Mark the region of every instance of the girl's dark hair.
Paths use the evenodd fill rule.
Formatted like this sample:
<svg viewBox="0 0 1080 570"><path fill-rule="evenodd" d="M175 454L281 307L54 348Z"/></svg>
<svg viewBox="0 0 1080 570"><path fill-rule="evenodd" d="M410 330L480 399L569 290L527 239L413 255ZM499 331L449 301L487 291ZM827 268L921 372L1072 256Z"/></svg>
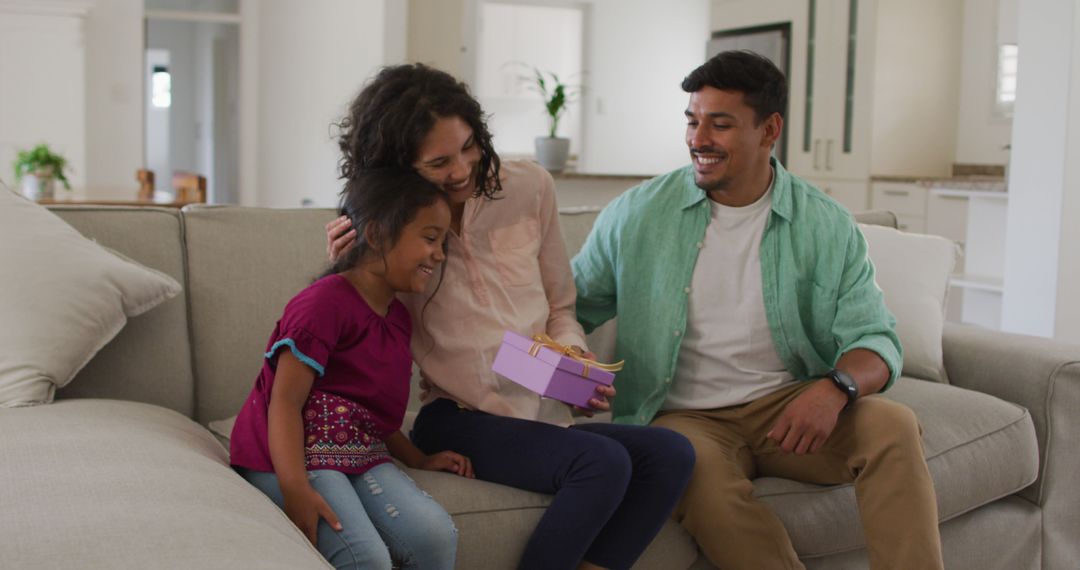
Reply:
<svg viewBox="0 0 1080 570"><path fill-rule="evenodd" d="M440 200L447 201L447 196L438 186L428 181L413 170L395 169L366 170L347 180L340 199L340 213L348 217L356 231L355 246L339 257L322 276L339 273L351 269L371 255L383 255L396 244L404 227L414 220L421 209L430 206ZM368 242L368 237L372 238L373 244Z"/></svg>
<svg viewBox="0 0 1080 570"><path fill-rule="evenodd" d="M350 181L366 170L391 167L413 168L422 140L431 130L438 119L458 117L469 125L480 152L476 183L476 195L491 198L501 189L499 156L495 153L484 115L478 102L470 94L467 86L443 71L418 63L385 67L366 85L350 105L348 113L337 126L341 132L338 141L342 154L339 164L340 177Z"/></svg>
<svg viewBox="0 0 1080 570"><path fill-rule="evenodd" d="M755 111L756 124L759 124L774 113L784 116L787 108L788 88L784 75L770 60L756 53L745 50L734 50L719 53L690 73L683 81L681 85L684 92L691 93L696 92L707 86L722 90L741 92L747 105Z"/></svg>

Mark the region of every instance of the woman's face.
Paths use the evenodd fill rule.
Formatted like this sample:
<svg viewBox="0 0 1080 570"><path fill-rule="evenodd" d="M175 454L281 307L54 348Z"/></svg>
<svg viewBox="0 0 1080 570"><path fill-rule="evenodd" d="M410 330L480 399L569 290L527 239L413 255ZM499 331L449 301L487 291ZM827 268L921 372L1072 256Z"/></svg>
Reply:
<svg viewBox="0 0 1080 570"><path fill-rule="evenodd" d="M477 170L481 154L472 130L466 122L457 116L438 118L432 128L421 141L416 160L413 165L417 172L430 181L440 186L447 193L451 204L464 204L466 200L474 195L476 188Z"/></svg>

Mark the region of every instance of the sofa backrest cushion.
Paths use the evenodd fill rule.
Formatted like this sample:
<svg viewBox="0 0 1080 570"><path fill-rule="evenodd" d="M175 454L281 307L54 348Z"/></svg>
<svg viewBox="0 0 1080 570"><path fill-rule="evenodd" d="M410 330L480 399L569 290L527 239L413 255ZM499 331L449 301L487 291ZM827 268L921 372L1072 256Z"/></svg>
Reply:
<svg viewBox="0 0 1080 570"><path fill-rule="evenodd" d="M184 209L189 276L188 283L195 358L196 394L197 400L195 418L202 423L235 415L251 389L260 369L266 343L285 305L294 295L313 281L327 266L324 225L336 215L330 209L272 209L219 206L189 206Z"/></svg>
<svg viewBox="0 0 1080 570"><path fill-rule="evenodd" d="M194 410L192 361L187 315L186 294L182 293L149 311L131 318L117 336L94 356L69 385L57 391L57 399L90 397L140 401L160 405L190 416ZM51 210L85 236L145 266L167 274L181 284L185 283L182 218L177 210L162 208L131 208L96 206L54 206Z"/></svg>

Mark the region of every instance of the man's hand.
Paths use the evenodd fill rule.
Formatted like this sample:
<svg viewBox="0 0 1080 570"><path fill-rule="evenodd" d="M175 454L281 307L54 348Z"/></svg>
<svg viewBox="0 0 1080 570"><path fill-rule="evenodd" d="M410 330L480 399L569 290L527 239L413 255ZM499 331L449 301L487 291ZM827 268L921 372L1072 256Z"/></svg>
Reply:
<svg viewBox="0 0 1080 570"><path fill-rule="evenodd" d="M468 478L475 478L471 462L467 457L451 451L445 451L426 456L418 466L421 469L435 471L444 471L452 473Z"/></svg>
<svg viewBox="0 0 1080 570"><path fill-rule="evenodd" d="M337 516L322 496L313 488L308 485L295 489L283 489L284 501L284 510L288 517L304 534L312 544L317 547L317 527L320 518L325 519L334 530L341 531L342 527Z"/></svg>
<svg viewBox="0 0 1080 570"><path fill-rule="evenodd" d="M356 231L352 226L351 222L347 216L341 216L326 224L327 236L327 252L329 260L333 263L343 254L356 245Z"/></svg>
<svg viewBox="0 0 1080 570"><path fill-rule="evenodd" d="M777 442L783 451L800 455L817 452L826 441L834 429L840 413L847 403L847 397L827 379L822 379L804 391L787 405L777 422L768 433L767 437Z"/></svg>

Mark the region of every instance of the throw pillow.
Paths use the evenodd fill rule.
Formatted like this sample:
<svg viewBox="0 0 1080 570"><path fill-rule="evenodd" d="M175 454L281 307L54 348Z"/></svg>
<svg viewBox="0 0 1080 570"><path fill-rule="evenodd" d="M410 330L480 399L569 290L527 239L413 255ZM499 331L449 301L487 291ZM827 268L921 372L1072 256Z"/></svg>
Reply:
<svg viewBox="0 0 1080 570"><path fill-rule="evenodd" d="M952 241L938 236L906 233L888 227L860 224L860 229L865 237L876 272L876 281L883 292L886 305L897 318L896 330L904 349L903 370L905 375L941 382L947 382L943 359L942 340L945 306L949 278L955 267L957 247Z"/></svg>
<svg viewBox="0 0 1080 570"><path fill-rule="evenodd" d="M4 276L0 280L0 368L0 408L51 403L57 388L67 385L87 362L124 327L128 318L145 312L179 293L182 287L168 275L142 266L91 241L43 207L0 186L0 265Z"/></svg>

